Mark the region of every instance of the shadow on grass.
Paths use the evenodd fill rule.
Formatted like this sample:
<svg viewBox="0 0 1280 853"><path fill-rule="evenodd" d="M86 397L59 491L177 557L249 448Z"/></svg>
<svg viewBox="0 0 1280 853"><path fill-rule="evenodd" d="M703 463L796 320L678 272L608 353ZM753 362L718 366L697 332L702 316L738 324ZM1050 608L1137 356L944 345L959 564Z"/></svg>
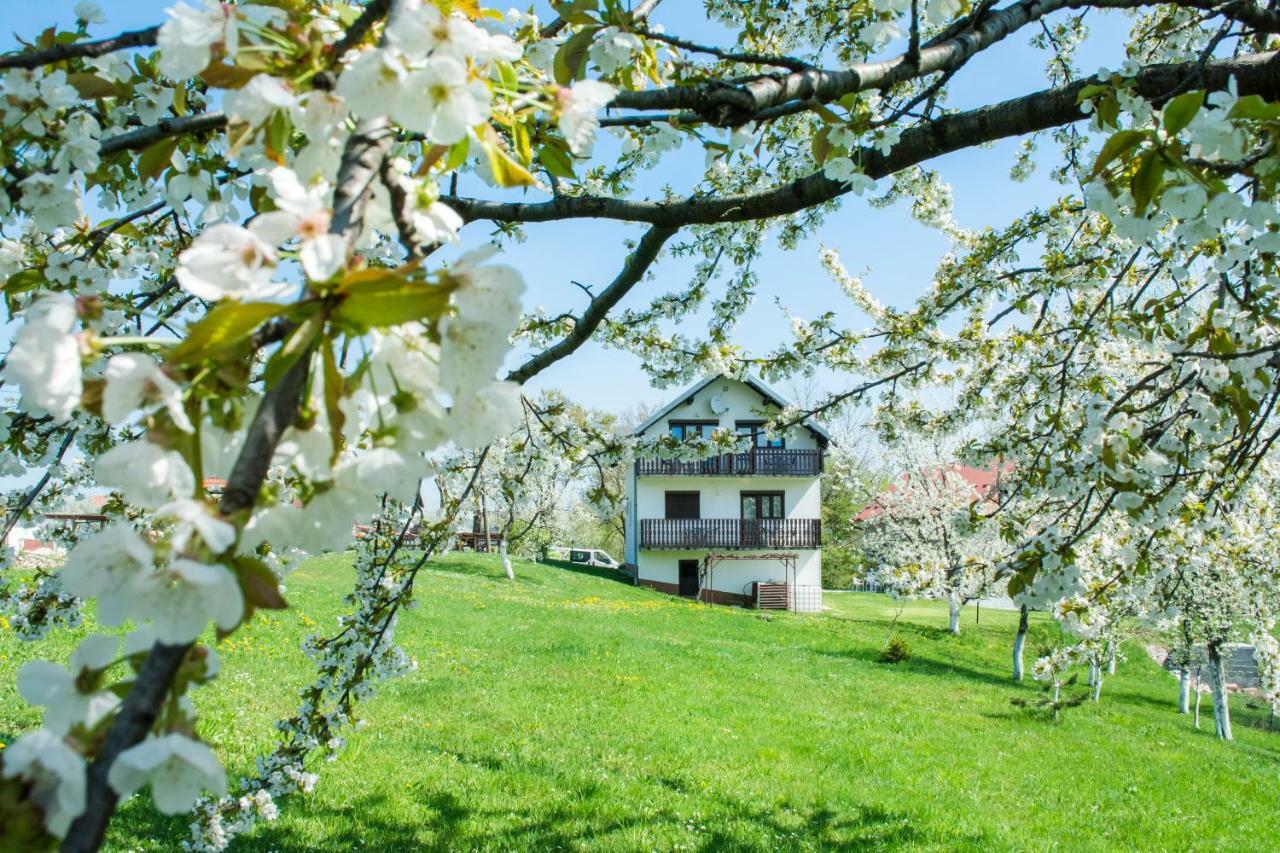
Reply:
<svg viewBox="0 0 1280 853"><path fill-rule="evenodd" d="M319 840L301 824L268 824L236 842L237 849L249 851L374 849L384 851L500 849L509 850L629 849L640 843L639 834L658 847L706 851L787 850L851 850L935 847L950 849L982 849L984 839L923 830L906 812L865 805L850 806L779 804L768 807L727 798L690 805L686 815L676 806L620 812L616 800L604 804L597 798L605 792L595 789L571 790L569 800L538 811L520 811L518 807L473 807L451 791L425 791L418 804L424 813L421 820L406 819L383 795L367 795L338 808L296 803L292 807L304 810L309 823L323 825L328 831Z"/></svg>

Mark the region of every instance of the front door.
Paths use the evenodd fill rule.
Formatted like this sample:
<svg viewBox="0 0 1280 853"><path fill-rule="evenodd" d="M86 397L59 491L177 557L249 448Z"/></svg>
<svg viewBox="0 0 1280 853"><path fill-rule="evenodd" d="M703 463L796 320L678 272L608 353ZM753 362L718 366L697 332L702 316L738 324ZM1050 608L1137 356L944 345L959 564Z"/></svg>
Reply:
<svg viewBox="0 0 1280 853"><path fill-rule="evenodd" d="M698 595L699 585L698 571L699 565L697 560L678 560L678 575L679 579L678 590L678 595L692 597Z"/></svg>

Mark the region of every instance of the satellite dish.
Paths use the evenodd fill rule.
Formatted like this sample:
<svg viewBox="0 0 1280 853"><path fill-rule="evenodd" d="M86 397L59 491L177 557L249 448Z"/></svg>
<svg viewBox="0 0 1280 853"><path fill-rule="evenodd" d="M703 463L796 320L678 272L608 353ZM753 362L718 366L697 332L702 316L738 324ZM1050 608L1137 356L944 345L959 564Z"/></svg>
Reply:
<svg viewBox="0 0 1280 853"><path fill-rule="evenodd" d="M728 411L729 407L721 395L715 395L710 398L709 404L712 413L719 415Z"/></svg>

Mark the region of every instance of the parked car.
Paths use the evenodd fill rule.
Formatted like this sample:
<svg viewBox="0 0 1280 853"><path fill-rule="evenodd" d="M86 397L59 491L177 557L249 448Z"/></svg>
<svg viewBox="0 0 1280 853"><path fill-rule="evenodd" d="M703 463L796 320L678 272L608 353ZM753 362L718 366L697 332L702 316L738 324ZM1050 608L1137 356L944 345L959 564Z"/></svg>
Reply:
<svg viewBox="0 0 1280 853"><path fill-rule="evenodd" d="M599 549L579 548L551 548L551 556L560 559L566 559L570 562L579 565L608 568L617 570L621 570L621 564L604 551Z"/></svg>

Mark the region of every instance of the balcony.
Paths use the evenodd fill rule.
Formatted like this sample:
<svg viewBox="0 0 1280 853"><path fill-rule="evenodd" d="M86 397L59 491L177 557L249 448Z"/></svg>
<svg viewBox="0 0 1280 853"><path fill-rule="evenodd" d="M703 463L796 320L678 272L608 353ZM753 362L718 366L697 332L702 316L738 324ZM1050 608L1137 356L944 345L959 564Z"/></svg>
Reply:
<svg viewBox="0 0 1280 853"><path fill-rule="evenodd" d="M723 519L703 518L699 519L641 519L639 548L643 549L660 550L711 549L816 548L821 547L821 523L819 519L802 518L786 519L747 519L729 518Z"/></svg>
<svg viewBox="0 0 1280 853"><path fill-rule="evenodd" d="M818 476L823 470L823 450L758 447L745 451L725 454L700 460L654 459L639 459L636 463L638 475L679 476L761 476L806 477Z"/></svg>

